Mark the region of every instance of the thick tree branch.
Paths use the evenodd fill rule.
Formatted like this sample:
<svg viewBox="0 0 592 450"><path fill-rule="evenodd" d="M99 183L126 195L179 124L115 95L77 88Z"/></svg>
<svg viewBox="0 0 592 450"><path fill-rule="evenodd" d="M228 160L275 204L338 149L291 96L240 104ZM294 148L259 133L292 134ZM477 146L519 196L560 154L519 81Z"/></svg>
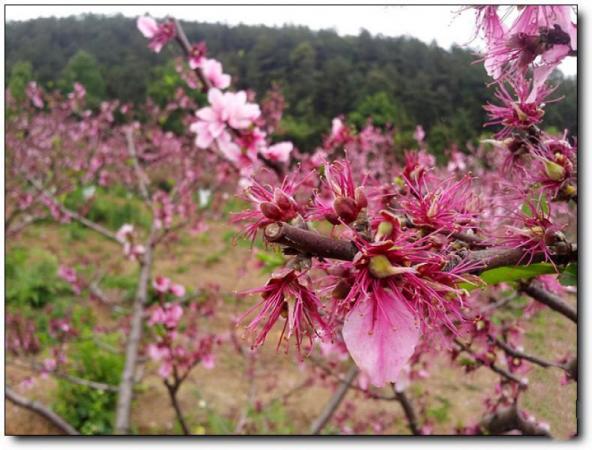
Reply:
<svg viewBox="0 0 592 450"><path fill-rule="evenodd" d="M359 371L356 365L352 365L346 375L344 379L334 393L320 415L311 425L310 430L310 434L316 435L320 433L332 417L343 400L351 384L357 376Z"/></svg>
<svg viewBox="0 0 592 450"><path fill-rule="evenodd" d="M267 226L264 230L264 235L267 241L293 248L303 254L313 256L344 260L353 260L358 250L352 242L348 241L329 238L322 235L316 232L303 229L281 222L275 222Z"/></svg>
<svg viewBox="0 0 592 450"><path fill-rule="evenodd" d="M81 435L78 431L52 410L38 401L32 400L20 395L10 387L6 385L5 392L6 398L16 405L33 412L45 418L67 435Z"/></svg>
<svg viewBox="0 0 592 450"><path fill-rule="evenodd" d="M578 320L577 315L577 311L557 296L545 290L537 282L531 282L522 286L521 290L537 301L545 305L568 318L577 324Z"/></svg>
<svg viewBox="0 0 592 450"><path fill-rule="evenodd" d="M124 369L119 387L116 413L115 434L127 434L130 430L130 424L131 404L133 396L133 390L135 379L135 372L138 359L138 353L143 331L144 315L144 308L148 298L148 287L150 282L153 260L154 241L157 229L154 223L153 223L150 235L145 246L146 250L141 261L141 267L136 295L134 303L130 326L130 330L126 348Z"/></svg>
<svg viewBox="0 0 592 450"><path fill-rule="evenodd" d="M351 261L355 256L358 250L352 242L344 240L330 238L313 231L307 230L281 222L276 222L267 226L264 230L264 235L267 241L289 247L305 255ZM520 262L526 263L529 259L524 252L518 249L496 248L468 251L465 258L467 262L480 263L478 268L472 271L477 274L485 270L508 265L514 265ZM577 260L577 246L571 245L572 249L564 254L558 255L554 258L557 265ZM543 253L536 255L532 262L540 261L544 259Z"/></svg>

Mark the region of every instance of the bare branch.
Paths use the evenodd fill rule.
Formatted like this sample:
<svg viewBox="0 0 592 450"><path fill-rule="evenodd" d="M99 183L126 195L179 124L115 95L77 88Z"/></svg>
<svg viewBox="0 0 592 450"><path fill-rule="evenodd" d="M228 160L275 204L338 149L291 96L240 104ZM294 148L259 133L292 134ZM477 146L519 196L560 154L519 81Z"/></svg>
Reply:
<svg viewBox="0 0 592 450"><path fill-rule="evenodd" d="M293 248L306 255L343 260L353 260L358 250L352 242L348 241L329 238L322 235L316 232L306 230L281 222L277 222L268 225L264 230L264 236L268 241Z"/></svg>
<svg viewBox="0 0 592 450"><path fill-rule="evenodd" d="M501 435L518 429L523 435L551 437L549 431L535 422L527 420L518 410L517 405L514 404L505 408L501 408L494 412L486 415L480 423L480 427L485 434L494 435Z"/></svg>
<svg viewBox="0 0 592 450"><path fill-rule="evenodd" d="M153 222L150 235L145 246L146 250L141 261L141 267L136 295L134 303L130 326L130 330L126 348L124 369L119 387L116 415L115 434L127 434L130 430L130 417L136 366L138 361L138 353L143 330L144 314L144 307L147 302L148 296L148 286L150 281L153 262L153 243L157 230Z"/></svg>
<svg viewBox="0 0 592 450"><path fill-rule="evenodd" d="M346 375L344 379L326 405L320 416L313 422L310 428L310 433L314 435L320 434L322 430L330 420L343 400L351 384L357 376L359 371L356 365L352 365Z"/></svg>
<svg viewBox="0 0 592 450"><path fill-rule="evenodd" d="M140 165L138 160L137 153L133 136L133 132L131 128L127 128L125 131L127 143L128 153L130 154L136 175L140 192L141 195L146 203L150 203L150 196L148 188L149 182L148 178L145 172Z"/></svg>
<svg viewBox="0 0 592 450"><path fill-rule="evenodd" d="M409 429L413 435L420 435L417 418L413 405L410 400L407 396L404 391L398 391L394 382L392 385L393 389L396 399L401 405L404 411L408 424Z"/></svg>
<svg viewBox="0 0 592 450"><path fill-rule="evenodd" d="M532 355L527 354L523 352L517 350L513 348L508 344L499 338L496 338L496 345L501 348L504 352L513 357L526 360L545 368L549 367L553 367L564 368L561 364L545 360Z"/></svg>
<svg viewBox="0 0 592 450"><path fill-rule="evenodd" d="M38 401L32 400L20 395L10 387L6 385L5 392L6 398L16 405L38 414L46 419L67 435L81 435L78 431L52 410Z"/></svg>
<svg viewBox="0 0 592 450"><path fill-rule="evenodd" d="M521 290L536 300L568 318L572 321L577 324L578 320L576 310L556 295L543 289L539 284L533 281L528 284L524 284L521 288Z"/></svg>
<svg viewBox="0 0 592 450"><path fill-rule="evenodd" d="M123 245L123 242L117 238L116 234L99 224L90 220L74 211L67 208L52 194L48 191L36 180L28 176L25 176L26 180L36 189L42 194L54 202L60 211L67 216L88 228L100 234L109 239Z"/></svg>

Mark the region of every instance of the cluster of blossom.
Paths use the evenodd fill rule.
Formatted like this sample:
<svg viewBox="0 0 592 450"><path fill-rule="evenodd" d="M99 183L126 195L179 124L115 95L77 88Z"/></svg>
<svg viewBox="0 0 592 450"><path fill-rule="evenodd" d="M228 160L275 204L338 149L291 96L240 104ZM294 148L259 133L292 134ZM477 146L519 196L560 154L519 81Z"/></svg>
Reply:
<svg viewBox="0 0 592 450"><path fill-rule="evenodd" d="M553 263L553 257L566 245L565 226L558 219L568 205L551 201L575 197L575 147L565 136L557 137L538 129L545 100L552 90L539 75L558 62L549 60L549 52L561 49L565 57L565 43L558 43L548 36L566 27L567 7L525 7L509 32L501 24L496 32L493 6L477 9L489 40L488 67L495 59L501 105L486 105L493 126L502 126L488 155L480 159L491 140L480 146L475 156L464 155L454 146L450 151L450 162L444 170L436 167L434 158L425 151L425 132L418 126L414 135L420 150L407 152L403 162L392 157L392 141L381 142L390 152L382 150L377 139L364 139L368 136L380 136L368 126L358 134L337 117L328 138L313 154L301 157L301 165L278 186L271 186L253 179L245 193L253 208L238 214L234 220L247 223L243 232L252 239L262 229L266 238L290 225L295 233L277 241L293 255L288 267L274 273L266 285L246 293L261 295L261 300L245 313L247 331L254 335L254 346L261 345L275 324L282 320L280 342L293 338L298 351L310 352L315 341L330 342L341 336L350 355L372 384L379 386L400 380L404 368L423 342L430 341L449 349L460 335L480 336L481 330L467 326L475 322L470 300L461 285L478 283L471 274L480 269L480 262L465 257L473 248L520 249L523 255L518 264L530 264L536 257ZM319 235L313 222L333 224L331 236L354 245L353 258L316 258ZM509 45L525 34L542 42L536 56L527 62ZM497 353L490 354L492 335L484 334L487 346L476 355L479 364L492 365ZM511 357L504 362L512 373L521 374L529 365ZM534 62L534 82L524 68ZM521 171L520 184L516 185L515 171ZM377 170L373 170L369 160L379 161ZM501 41L508 53L501 54Z"/></svg>
<svg viewBox="0 0 592 450"><path fill-rule="evenodd" d="M231 77L223 72L222 64L217 60L206 57L207 49L204 42L185 48L188 66L197 72L199 78L207 91L208 105L196 111L197 120L190 125L190 130L196 134L195 145L201 149L215 148L219 150L224 157L238 169L243 179L243 184L260 166L263 159L268 165L287 164L294 146L289 142L282 142L271 145L268 141L267 134L262 128L266 128L262 122L261 110L258 104L252 103L248 93L244 91L235 92L225 91L230 85ZM177 35L176 24L170 20L160 25L152 18L145 16L138 18L137 25L142 34L150 40L149 47L157 52Z"/></svg>
<svg viewBox="0 0 592 450"><path fill-rule="evenodd" d="M178 301L165 301L166 295L170 293L177 297L184 297L185 289L182 285L176 284L166 277L158 276L152 285L158 294L159 301L151 308L148 324L152 329L155 336L154 341L147 346L147 354L151 359L159 364L158 374L173 386L182 382L197 364L202 364L205 368L210 369L214 367L214 347L222 342L214 334L201 332L197 325L197 320L212 312L207 305L192 303L185 307Z"/></svg>

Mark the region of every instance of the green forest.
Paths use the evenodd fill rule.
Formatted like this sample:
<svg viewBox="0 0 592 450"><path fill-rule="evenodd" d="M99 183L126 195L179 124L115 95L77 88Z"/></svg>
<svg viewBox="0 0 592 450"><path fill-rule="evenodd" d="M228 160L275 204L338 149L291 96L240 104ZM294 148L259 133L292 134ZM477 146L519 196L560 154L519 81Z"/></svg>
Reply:
<svg viewBox="0 0 592 450"><path fill-rule="evenodd" d="M392 124L401 135L410 135L416 124L421 124L427 132L429 143L435 151L443 149L448 143L475 141L483 132L482 124L487 120L482 104L493 99L494 87L487 87L487 78L482 64L470 64L479 58L469 49L454 46L449 52L433 43L428 45L414 38L374 36L363 30L357 36L340 36L333 30L314 31L302 26L271 27L182 22L191 41L207 41L209 54L223 63L225 72L231 74L236 88L255 88L259 99L276 84L286 98L286 109L282 123L282 134L304 149L314 148L329 128L332 117L342 114L357 127L363 126L370 115L377 126ZM176 46L169 46L159 55L146 48L146 41L136 28L134 19L121 16L84 15L79 17L38 19L24 22L9 22L6 27L6 81L14 95L21 95L28 80L36 80L45 88L69 91L74 80L86 85L90 105L97 105L103 99L118 99L140 103L148 97L161 104L171 99L176 88L184 84L176 72L171 57L179 52ZM565 101L549 104L546 110L545 124L557 130L567 129L577 136L577 80L555 72L552 82L559 85L552 98L565 97Z"/></svg>

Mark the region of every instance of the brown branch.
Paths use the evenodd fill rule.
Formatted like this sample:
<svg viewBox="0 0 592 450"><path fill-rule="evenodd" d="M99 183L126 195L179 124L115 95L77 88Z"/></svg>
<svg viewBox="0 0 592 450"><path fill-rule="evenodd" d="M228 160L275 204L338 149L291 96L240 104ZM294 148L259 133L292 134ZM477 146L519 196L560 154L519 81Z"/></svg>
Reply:
<svg viewBox="0 0 592 450"><path fill-rule="evenodd" d="M522 414L518 411L517 404L505 408L501 408L496 411L485 416L480 423L480 427L484 434L495 435L501 435L518 429L523 435L551 437L549 431L535 422L530 421L525 419Z"/></svg>
<svg viewBox="0 0 592 450"><path fill-rule="evenodd" d="M135 380L134 376L138 359L138 354L140 342L142 337L144 317L144 307L148 299L148 288L151 276L153 261L154 239L158 229L153 222L149 238L145 246L146 250L141 261L141 267L136 295L134 303L129 335L126 347L125 362L122 378L120 382L116 412L115 431L116 434L127 434L130 430L130 424L131 404L133 396L133 388Z"/></svg>
<svg viewBox="0 0 592 450"><path fill-rule="evenodd" d="M30 366L26 364L20 363L17 361L12 361L8 363L35 372L40 372L47 373L53 377L62 379L71 383L83 386L102 391L117 392L118 388L117 386L108 384L85 379L70 375L60 371L48 371L40 364L33 362L32 361Z"/></svg>
<svg viewBox="0 0 592 450"><path fill-rule="evenodd" d="M336 259L343 260L352 260L358 251L354 244L350 241L334 239L326 237L316 232L306 230L281 222L275 222L267 226L264 230L264 235L267 241L293 248L306 255Z"/></svg>
<svg viewBox="0 0 592 450"><path fill-rule="evenodd" d="M404 391L398 392L395 385L394 382L392 385L396 400L401 404L407 420L408 426L410 430L413 435L421 435L418 425L417 416L414 409L413 405L410 400L407 396Z"/></svg>
<svg viewBox="0 0 592 450"><path fill-rule="evenodd" d="M124 243L117 238L116 234L101 225L90 220L74 211L67 208L52 194L43 187L37 180L25 175L26 180L37 190L43 195L53 201L61 212L65 215L94 231L109 239L121 244Z"/></svg>
<svg viewBox="0 0 592 450"><path fill-rule="evenodd" d="M503 350L504 352L513 357L526 360L538 365L544 368L552 367L565 368L560 364L545 360L535 356L527 354L516 349L515 349L505 342L499 338L496 338L495 344Z"/></svg>
<svg viewBox="0 0 592 450"><path fill-rule="evenodd" d="M150 204L150 196L148 188L149 181L147 176L145 172L140 165L138 158L135 144L132 129L128 128L125 131L128 152L132 160L138 183L139 190L141 195L146 203Z"/></svg>
<svg viewBox="0 0 592 450"><path fill-rule="evenodd" d="M461 351L465 352L472 356L482 367L486 367L504 378L509 381L516 382L520 387L525 387L525 383L520 379L505 369L498 366L494 363L486 363L481 360L476 353L458 339L454 339L454 343L458 345Z"/></svg>
<svg viewBox="0 0 592 450"><path fill-rule="evenodd" d="M346 375L344 380L338 387L318 418L311 424L310 430L310 434L316 435L320 433L332 417L343 400L350 386L358 374L359 371L356 365L352 365Z"/></svg>
<svg viewBox="0 0 592 450"><path fill-rule="evenodd" d="M171 403L173 407L178 421L180 425L184 435L190 435L189 427L188 427L179 404L177 396L177 393L181 383L177 381L173 384L169 383L165 378L164 383L167 389Z"/></svg>
<svg viewBox="0 0 592 450"><path fill-rule="evenodd" d="M67 435L81 435L78 431L52 410L38 401L32 400L20 395L10 387L6 385L5 392L6 398L16 405L38 414L46 419Z"/></svg>
<svg viewBox="0 0 592 450"><path fill-rule="evenodd" d="M577 313L578 312L556 295L543 289L537 282L530 282L530 283L522 285L521 290L536 300L568 318L572 321L577 324L578 320Z"/></svg>
<svg viewBox="0 0 592 450"><path fill-rule="evenodd" d="M358 250L352 242L344 240L330 238L322 235L317 232L296 227L283 222L276 222L268 225L264 230L264 236L268 242L275 243L294 249L304 255L352 261ZM520 262L531 262L523 251L518 249L492 248L492 249L468 251L465 258L466 262L480 263L479 267L471 271L477 274L489 269L510 265L514 265ZM572 244L570 251L554 257L556 264L563 264L570 261L577 260L577 247ZM536 254L532 262L544 260L544 254Z"/></svg>

